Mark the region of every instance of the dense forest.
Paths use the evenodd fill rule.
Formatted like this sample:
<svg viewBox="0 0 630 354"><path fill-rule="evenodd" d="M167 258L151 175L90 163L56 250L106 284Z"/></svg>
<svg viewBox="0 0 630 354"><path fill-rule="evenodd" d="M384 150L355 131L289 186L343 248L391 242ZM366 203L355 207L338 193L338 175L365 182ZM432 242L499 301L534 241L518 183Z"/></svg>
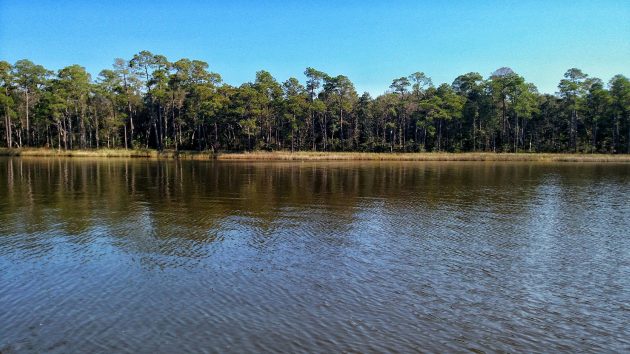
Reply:
<svg viewBox="0 0 630 354"><path fill-rule="evenodd" d="M375 98L366 93L358 94L349 78L343 75L333 76L309 67L304 72L304 83L294 77L280 83L267 71L257 71L255 80L236 87L223 83L220 75L208 70L208 64L202 61L185 59L171 62L164 56L142 51L129 60L115 59L112 69L102 70L95 81L82 66L74 65L53 72L28 60L20 60L13 64L0 60L0 108L2 145L15 148L28 147L46 147L60 149L120 148L141 148L227 151L240 150L392 151L397 152L437 151L580 152L630 153L630 80L618 74L607 82L590 76L575 68L569 69L560 81L556 95L538 93L535 86L509 68L500 68L485 78L479 73L462 74L450 84L435 85L422 71L394 79L388 91Z"/></svg>

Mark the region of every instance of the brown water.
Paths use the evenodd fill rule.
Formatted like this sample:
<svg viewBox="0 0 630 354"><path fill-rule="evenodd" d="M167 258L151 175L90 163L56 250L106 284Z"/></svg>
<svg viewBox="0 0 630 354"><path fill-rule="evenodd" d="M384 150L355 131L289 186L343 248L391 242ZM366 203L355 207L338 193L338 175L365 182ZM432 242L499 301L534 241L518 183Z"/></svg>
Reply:
<svg viewBox="0 0 630 354"><path fill-rule="evenodd" d="M227 163L127 160L36 159L2 158L0 162L0 352L147 352L368 352L463 351L628 352L630 348L630 165L503 163L324 163Z"/></svg>

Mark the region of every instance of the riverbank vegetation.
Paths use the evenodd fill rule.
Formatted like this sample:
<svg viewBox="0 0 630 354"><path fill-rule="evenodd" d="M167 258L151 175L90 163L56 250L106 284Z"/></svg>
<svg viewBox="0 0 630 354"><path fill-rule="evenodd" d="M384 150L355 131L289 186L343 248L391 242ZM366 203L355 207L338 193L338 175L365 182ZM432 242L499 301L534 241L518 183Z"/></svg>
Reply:
<svg viewBox="0 0 630 354"><path fill-rule="evenodd" d="M330 75L312 68L306 68L303 82L294 77L280 83L267 71L258 71L253 81L236 86L223 83L219 74L209 71L207 62L183 59L172 62L163 56L143 51L128 59L115 59L112 69L104 69L95 80L80 65L72 65L53 72L28 60L21 60L13 64L0 60L0 131L6 155L27 147L43 147L57 155L62 151L106 149L97 153L104 156L117 155L112 149L128 149L127 154L180 154L168 151L192 150L201 151L323 151L336 153L328 156L370 156L380 160L382 155L346 155L339 152L515 152L630 153L630 80L619 74L606 82L590 76L575 68L569 69L559 83L557 94L540 94L532 83L508 68L500 68L485 78L479 72L460 75L450 84L435 85L422 71L394 79L387 91L377 97L357 92L349 78L343 75ZM303 153L298 155L285 155L291 159L324 155ZM75 156L88 153L66 153ZM255 155L241 154L249 159Z"/></svg>
<svg viewBox="0 0 630 354"><path fill-rule="evenodd" d="M76 157L105 158L109 157L128 158L203 160L240 161L516 161L549 162L609 162L626 163L630 162L630 154L595 154L565 153L517 153L469 152L456 153L440 152L402 153L349 152L283 151L265 152L267 151L239 152L185 151L145 149L109 149L105 148L89 150L63 150L39 148L13 149L0 148L0 156L41 157Z"/></svg>
<svg viewBox="0 0 630 354"><path fill-rule="evenodd" d="M394 161L512 161L567 162L630 162L630 155L592 154L570 154L548 153L521 153L517 154L511 153L475 152L453 153L436 152L428 153L383 153L361 152L297 152L293 153L287 152L245 152L241 153L218 154L215 159L222 160L233 160L254 161L259 160L282 161Z"/></svg>
<svg viewBox="0 0 630 354"><path fill-rule="evenodd" d="M11 157L82 157L99 158L106 157L129 158L143 158L166 159L195 159L204 160L215 159L218 155L208 151L159 150L151 149L134 149L112 148L105 148L85 150L80 149L70 150L42 148L26 148L16 149L0 148L0 156Z"/></svg>

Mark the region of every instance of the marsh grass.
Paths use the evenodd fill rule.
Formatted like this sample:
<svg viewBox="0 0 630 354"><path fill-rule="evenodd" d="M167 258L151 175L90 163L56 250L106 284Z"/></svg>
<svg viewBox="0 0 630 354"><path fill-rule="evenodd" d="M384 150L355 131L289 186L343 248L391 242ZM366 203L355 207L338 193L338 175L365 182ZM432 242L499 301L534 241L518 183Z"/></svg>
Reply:
<svg viewBox="0 0 630 354"><path fill-rule="evenodd" d="M173 158L208 160L213 158L213 153L208 151L177 151L173 150L159 151L151 149L105 149L83 150L61 150L40 148L12 149L2 148L0 151L0 156L42 157L68 157L91 158L108 158L112 157L123 158L132 158L175 159Z"/></svg>
<svg viewBox="0 0 630 354"><path fill-rule="evenodd" d="M584 154L562 154L540 153L487 153L483 152L455 153L434 152L430 153L373 153L351 152L245 152L241 153L228 153L218 154L217 160L275 160L290 161L315 160L330 161L347 160L366 161L370 160L375 161L539 161L562 162L630 162L630 155Z"/></svg>
<svg viewBox="0 0 630 354"><path fill-rule="evenodd" d="M577 154L555 153L501 153L479 152L455 153L438 152L422 153L381 153L359 152L290 152L286 151L266 152L262 151L229 153L214 153L210 151L178 151L172 150L160 151L149 149L132 149L62 150L39 148L15 149L0 148L0 156L47 157L111 158L109 157L128 158L173 159L200 160L243 161L513 161L568 162L630 162L630 155L626 154L615 155L609 154Z"/></svg>

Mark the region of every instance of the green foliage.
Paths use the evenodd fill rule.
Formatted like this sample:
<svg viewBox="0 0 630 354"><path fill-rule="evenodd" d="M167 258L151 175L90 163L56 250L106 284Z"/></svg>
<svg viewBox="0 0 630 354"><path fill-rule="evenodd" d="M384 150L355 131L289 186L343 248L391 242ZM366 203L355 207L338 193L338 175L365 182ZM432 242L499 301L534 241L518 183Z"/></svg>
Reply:
<svg viewBox="0 0 630 354"><path fill-rule="evenodd" d="M541 95L535 86L509 68L499 68L486 79L474 72L458 76L451 85L443 84L436 86L426 74L419 72L393 79L389 91L374 98L366 93L359 95L350 79L343 75L331 75L312 68L305 69L303 83L296 77L279 83L268 71L257 71L254 81L236 87L223 83L220 75L210 71L208 63L185 58L172 62L162 55L142 51L128 60L116 58L111 69L102 70L94 81L80 65L69 66L54 73L27 60L20 60L13 65L0 60L0 129L4 146L53 146L60 149L111 147L174 149L269 150L442 151L547 151L630 152L630 81L619 74L606 84L574 68L568 70L560 81L557 95Z"/></svg>

